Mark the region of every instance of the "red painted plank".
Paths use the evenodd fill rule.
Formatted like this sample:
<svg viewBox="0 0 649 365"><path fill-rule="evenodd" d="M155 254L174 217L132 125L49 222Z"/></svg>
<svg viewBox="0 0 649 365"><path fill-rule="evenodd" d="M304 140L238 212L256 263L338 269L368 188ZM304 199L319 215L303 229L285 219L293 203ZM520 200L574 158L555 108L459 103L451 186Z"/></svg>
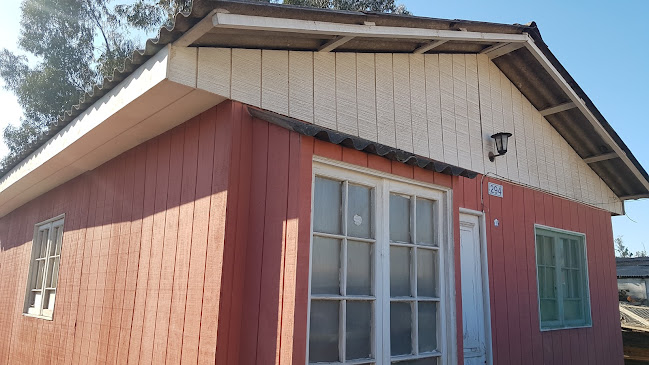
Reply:
<svg viewBox="0 0 649 365"><path fill-rule="evenodd" d="M181 357L181 364L196 364L198 360L199 339L201 323L201 317L203 294L203 286L205 271L209 220L212 188L215 142L221 143L226 136L222 134L223 128L219 125L219 135L217 140L216 129L217 122L216 115L216 109L213 108L200 115L199 130L196 187L196 193L193 216L191 246L187 287L187 293Z"/></svg>
<svg viewBox="0 0 649 365"><path fill-rule="evenodd" d="M249 229L250 228L248 220L251 190L251 179L252 173L251 169L253 156L252 151L253 126L252 117L244 110L242 106L238 105L240 109L241 136L240 141L240 157L238 162L233 161L233 163L239 163L241 167L237 179L231 179L231 185L233 182L241 186L237 198L238 207L237 207L234 267L232 290L233 299L231 313L232 323L229 335L229 341L227 363L239 364L240 349L241 347L242 319L245 315L244 309L248 303L244 301L244 289L246 270L250 269L246 267Z"/></svg>
<svg viewBox="0 0 649 365"><path fill-rule="evenodd" d="M603 302L604 291L602 285L604 279L602 269L601 251L603 243L599 234L594 210L586 207L587 231L587 241L590 236L589 257L592 251L593 260L593 264L589 264L589 281L596 283L592 292L591 305L593 308L593 327L595 330L595 342L597 354L596 364L606 364L606 360L603 355L604 349L608 340L605 336L607 328L604 318L603 307ZM590 270L594 270L591 274Z"/></svg>
<svg viewBox="0 0 649 365"><path fill-rule="evenodd" d="M308 284L310 256L310 244L311 236L310 232L311 210L312 163L313 147L313 139L309 137L301 137L299 189L299 225L297 259L297 270L295 301L296 305L294 319L293 362L297 364L305 363L306 359L306 336L307 330Z"/></svg>
<svg viewBox="0 0 649 365"><path fill-rule="evenodd" d="M518 320L519 331L516 335L520 341L520 354L521 362L527 362L533 353L532 342L531 311L536 310L536 307L530 307L529 298L534 287L529 286L528 272L531 270L528 267L528 255L531 254L527 251L526 232L528 228L525 223L525 207L524 188L513 184L511 190L512 215L511 228L513 235L513 257L516 274L514 276L517 289L513 304L517 302ZM516 359L512 354L512 360Z"/></svg>
<svg viewBox="0 0 649 365"><path fill-rule="evenodd" d="M230 170L230 157L232 146L232 102L225 102L216 107L216 122L212 176L209 223L208 227L206 260L204 272L203 299L199 344L198 360L199 364L214 364L217 348L217 333L220 318L219 314L221 291L222 276L224 261L223 251L224 247L227 204L228 198L228 185Z"/></svg>
<svg viewBox="0 0 649 365"><path fill-rule="evenodd" d="M435 184L435 173L432 171L424 169L418 167L414 167L413 176L415 180L431 184Z"/></svg>
<svg viewBox="0 0 649 365"><path fill-rule="evenodd" d="M319 140L316 139L314 143L314 154L320 156L324 157L338 161L342 161L342 146Z"/></svg>
<svg viewBox="0 0 649 365"><path fill-rule="evenodd" d="M450 188L452 187L453 183L452 184L453 177L450 175L439 173L435 173L435 182L436 184Z"/></svg>
<svg viewBox="0 0 649 365"><path fill-rule="evenodd" d="M124 233L128 239L128 243L126 276L124 284L125 292L122 307L122 327L120 331L119 347L117 357L117 363L124 364L128 362L128 355L131 342L131 330L133 323L134 302L135 302L138 269L140 253L140 241L142 226L142 216L144 203L146 162L146 145L142 144L133 150L134 160L132 164L133 172L131 215L131 223L128 227L128 231Z"/></svg>
<svg viewBox="0 0 649 365"><path fill-rule="evenodd" d="M492 227L492 232L491 236L492 242L493 271L494 285L494 291L492 292L496 299L501 301L497 303L494 309L495 313L495 328L497 335L493 353L497 354L498 364L510 364L508 357L510 339L507 326L499 324L507 323L508 316L507 314L510 309L510 303L502 299L507 297L507 293L509 289L506 284L506 277L505 266L506 266L504 238L503 215L503 202L501 198L489 196L490 213L492 213L491 220L492 224L494 219L498 219L501 224ZM503 184L504 194L509 195L505 185Z"/></svg>
<svg viewBox="0 0 649 365"><path fill-rule="evenodd" d="M391 161L392 169L392 174L406 178L411 179L414 177L413 166L409 165L396 161Z"/></svg>
<svg viewBox="0 0 649 365"><path fill-rule="evenodd" d="M268 155L269 161L273 161L273 169L268 169L266 206L262 268L261 295L259 325L257 355L257 359L272 362L272 358L277 363L279 355L279 325L281 320L278 308L282 298L282 289L285 236L286 227L285 222L286 218L289 153L289 132L272 124L269 128L269 150Z"/></svg>
<svg viewBox="0 0 649 365"><path fill-rule="evenodd" d="M463 207L474 210L479 210L479 191L476 183L477 179L460 178L460 181L463 183L464 187L463 193L464 197L464 203Z"/></svg>
<svg viewBox="0 0 649 365"><path fill-rule="evenodd" d="M359 151L352 148L342 148L342 161L348 163L359 166L363 167L367 167L368 163L368 154L362 151Z"/></svg>
<svg viewBox="0 0 649 365"><path fill-rule="evenodd" d="M241 348L240 364L257 364L257 344L261 287L262 255L265 224L267 172L269 167L268 154L269 134L268 130L269 126L267 122L259 120L252 120L252 153L251 172L250 205L248 220L250 227L256 227L250 230L248 238L246 269L244 284L246 289L244 300L248 309L247 314L242 318Z"/></svg>
<svg viewBox="0 0 649 365"><path fill-rule="evenodd" d="M144 184L143 215L140 243L140 257L138 269L136 292L132 325L128 357L128 364L140 364L140 351L143 337L145 310L147 300L149 277L149 270L151 263L151 252L153 233L153 218L155 211L155 203L157 180L157 164L159 139L154 139L147 143Z"/></svg>
<svg viewBox="0 0 649 365"><path fill-rule="evenodd" d="M528 302L531 340L531 355L530 359L532 363L538 365L543 363L543 341L540 329L538 294L536 260L536 253L534 227L536 214L535 211L535 192L529 189L524 189L523 195L524 211L524 233L526 252L527 279L528 281L527 286L529 290Z"/></svg>
<svg viewBox="0 0 649 365"><path fill-rule="evenodd" d="M367 156L368 160L368 168L376 170L387 173L391 173L391 164L390 160L386 159L386 158L375 155L370 154ZM317 142L317 140L314 140L313 144ZM314 151L313 153L315 153L315 149Z"/></svg>
<svg viewBox="0 0 649 365"><path fill-rule="evenodd" d="M296 284L298 272L297 269L298 262L299 208L300 192L299 194L301 167L301 156L300 135L291 131L289 146L289 178L287 189L289 193L288 198L285 246L284 283L283 301L280 308L281 314L280 364L285 364L289 365L293 363L293 342L295 326L295 311L297 287Z"/></svg>
<svg viewBox="0 0 649 365"><path fill-rule="evenodd" d="M170 172L170 168L169 164L171 152L171 133L167 132L161 136L158 146L156 187L154 209L151 246L148 279L142 336L140 348L140 361L144 363L149 363L153 361L154 339L156 320L156 312L159 296L165 227L166 212Z"/></svg>
<svg viewBox="0 0 649 365"><path fill-rule="evenodd" d="M166 358L166 348L178 345L173 343L167 344L169 326L176 255L176 246L178 235L178 227L180 208L183 171L183 153L185 134L185 124L175 127L171 132L168 185L166 204L166 215L164 225L164 239L158 244L162 249L162 253L159 284L159 289L155 319L154 341L153 348L153 363L163 363Z"/></svg>
<svg viewBox="0 0 649 365"><path fill-rule="evenodd" d="M183 329L185 318L185 308L191 247L192 227L194 216L194 202L196 190L200 118L196 117L186 123L183 148L183 170L181 186L180 204L177 243L175 255L175 261L169 324L167 342L166 363L177 364L181 361Z"/></svg>
<svg viewBox="0 0 649 365"><path fill-rule="evenodd" d="M238 245L236 239L238 223L237 219L242 187L238 177L242 169L241 152L242 148L241 141L242 136L241 113L241 104L233 103L229 105L230 114L230 122L232 126L230 161L230 169L228 179L228 196L224 229L223 254L223 261L220 291L223 295L220 299L217 339L216 363L227 363L228 353L231 348L232 340L230 336L231 327L238 325L232 317L233 302L239 302L233 298L233 282L234 278L236 253Z"/></svg>

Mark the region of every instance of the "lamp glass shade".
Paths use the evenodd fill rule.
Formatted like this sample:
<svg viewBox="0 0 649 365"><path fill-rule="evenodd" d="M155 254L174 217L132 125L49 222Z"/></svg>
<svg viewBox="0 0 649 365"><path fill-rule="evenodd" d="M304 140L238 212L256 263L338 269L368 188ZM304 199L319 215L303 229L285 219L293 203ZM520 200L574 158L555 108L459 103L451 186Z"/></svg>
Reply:
<svg viewBox="0 0 649 365"><path fill-rule="evenodd" d="M502 155L506 153L507 152L508 144L508 138L513 134L504 132L500 132L495 134L491 136L495 141L496 147L497 152Z"/></svg>

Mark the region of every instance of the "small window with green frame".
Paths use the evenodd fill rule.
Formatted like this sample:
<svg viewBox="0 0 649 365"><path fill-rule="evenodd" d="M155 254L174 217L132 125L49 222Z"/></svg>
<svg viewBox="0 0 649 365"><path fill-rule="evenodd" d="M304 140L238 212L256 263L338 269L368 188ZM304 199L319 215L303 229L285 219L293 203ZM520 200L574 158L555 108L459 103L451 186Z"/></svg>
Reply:
<svg viewBox="0 0 649 365"><path fill-rule="evenodd" d="M584 234L556 229L537 225L535 227L538 292L540 323L541 330L550 330L591 326L591 319L586 250Z"/></svg>

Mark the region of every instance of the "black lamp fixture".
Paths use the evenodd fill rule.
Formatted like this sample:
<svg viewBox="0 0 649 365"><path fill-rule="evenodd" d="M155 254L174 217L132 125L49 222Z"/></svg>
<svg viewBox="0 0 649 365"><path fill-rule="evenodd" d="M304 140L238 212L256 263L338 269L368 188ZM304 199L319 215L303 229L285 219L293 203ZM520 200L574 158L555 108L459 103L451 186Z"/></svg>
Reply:
<svg viewBox="0 0 649 365"><path fill-rule="evenodd" d="M506 154L508 146L508 138L513 134L505 132L501 132L492 135L491 138L495 139L496 149L498 153L496 156L493 152L489 152L489 159L493 162L497 156L501 156Z"/></svg>

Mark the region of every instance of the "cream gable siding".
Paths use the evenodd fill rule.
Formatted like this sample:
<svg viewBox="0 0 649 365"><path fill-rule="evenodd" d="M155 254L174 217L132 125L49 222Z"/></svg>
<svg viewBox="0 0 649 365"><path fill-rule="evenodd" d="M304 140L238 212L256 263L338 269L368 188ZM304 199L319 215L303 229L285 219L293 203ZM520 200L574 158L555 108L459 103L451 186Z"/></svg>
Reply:
<svg viewBox="0 0 649 365"><path fill-rule="evenodd" d="M198 54L198 87L222 96L312 123L371 140L437 160L545 191L619 214L623 213L622 203L605 184L507 78L487 56L471 54L416 54L326 53L289 51L200 48ZM513 133L508 154L491 163L486 155L495 148L490 135L502 131Z"/></svg>

